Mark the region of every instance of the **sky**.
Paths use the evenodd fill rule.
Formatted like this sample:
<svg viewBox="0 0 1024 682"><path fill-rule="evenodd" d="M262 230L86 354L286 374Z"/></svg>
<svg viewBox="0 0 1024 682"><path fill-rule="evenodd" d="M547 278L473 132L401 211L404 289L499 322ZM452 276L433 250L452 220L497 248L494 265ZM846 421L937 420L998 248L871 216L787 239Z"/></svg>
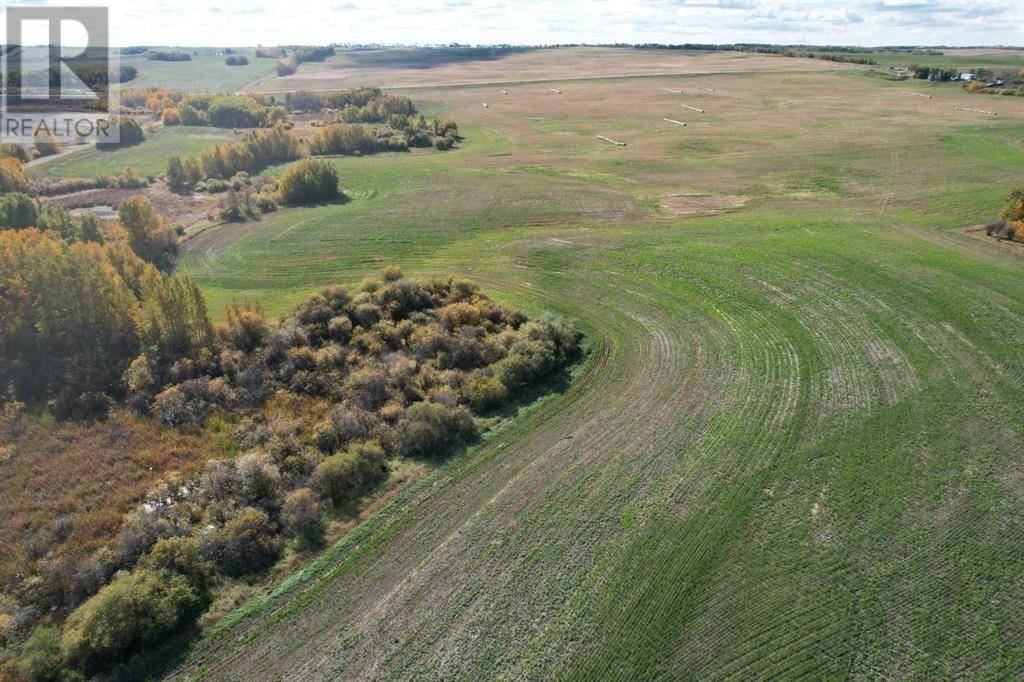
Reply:
<svg viewBox="0 0 1024 682"><path fill-rule="evenodd" d="M0 7L32 5L104 5L110 8L111 45L240 46L286 44L368 43L405 44L495 44L610 43L614 42L705 43L743 42L854 45L1024 45L1024 0L503 0L253 0L109 0L101 2L66 0L0 0Z"/></svg>

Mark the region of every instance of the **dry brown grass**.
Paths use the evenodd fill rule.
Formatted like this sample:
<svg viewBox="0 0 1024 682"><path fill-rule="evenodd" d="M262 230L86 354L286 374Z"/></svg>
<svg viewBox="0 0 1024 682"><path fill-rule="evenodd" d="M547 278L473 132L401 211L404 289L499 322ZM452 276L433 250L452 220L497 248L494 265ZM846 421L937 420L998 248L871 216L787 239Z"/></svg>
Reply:
<svg viewBox="0 0 1024 682"><path fill-rule="evenodd" d="M670 74L696 74L775 70L786 71L819 71L853 67L814 60L734 52L702 53L662 50L630 50L610 48L562 48L554 60L550 49L513 53L499 59L443 63L431 66L362 66L344 52L325 62L303 64L295 74L283 78L267 77L247 87L251 90L265 92L348 88L370 83L383 88L420 87L443 85L592 78Z"/></svg>
<svg viewBox="0 0 1024 682"><path fill-rule="evenodd" d="M0 515L0 583L31 567L33 547L38 552L52 544L50 551L61 557L83 557L109 541L119 528L123 514L136 504L161 475L172 470L186 470L211 456L215 445L199 437L183 435L120 410L112 412L107 421L58 423L48 416L26 416L15 426L0 433L0 494L5 512Z"/></svg>
<svg viewBox="0 0 1024 682"><path fill-rule="evenodd" d="M990 118L952 109L964 100L960 88L935 88L931 99L902 96L903 85L855 73L763 71L757 74L725 72L700 78L716 92L695 91L693 78L679 77L565 83L562 95L553 95L544 82L507 86L508 96L498 96L498 85L409 92L415 101L443 99L447 115L464 125L503 130L515 142L504 155L467 160L466 165L500 168L511 166L545 167L584 179L606 175L613 162L615 175L661 203L671 195L771 196L803 200L802 189L789 181L818 167L822 154L857 155L865 177L884 171L906 181L909 173L926 185L938 166L902 164L900 156L889 158L894 143L925 149L933 143L907 136L910 130L949 128ZM876 205L884 199L874 182L861 182L856 174L846 173L844 193L857 195L858 204ZM1024 102L1014 98L992 98L997 121L1024 120ZM630 142L625 153L594 138L595 133ZM706 111L702 115L679 108L682 98ZM686 128L665 121L664 116L687 122ZM811 60L788 59L786 63L807 63ZM686 96L668 91L687 88ZM481 100L489 101L489 109L479 107ZM709 62L721 58L710 54Z"/></svg>
<svg viewBox="0 0 1024 682"><path fill-rule="evenodd" d="M141 189L90 189L53 197L47 200L70 210L98 206L109 206L116 208L123 201L133 196L142 195L149 199L158 212L166 218L170 224L181 224L187 228L206 222L209 213L215 209L223 196L184 196L171 192L163 184L154 184Z"/></svg>

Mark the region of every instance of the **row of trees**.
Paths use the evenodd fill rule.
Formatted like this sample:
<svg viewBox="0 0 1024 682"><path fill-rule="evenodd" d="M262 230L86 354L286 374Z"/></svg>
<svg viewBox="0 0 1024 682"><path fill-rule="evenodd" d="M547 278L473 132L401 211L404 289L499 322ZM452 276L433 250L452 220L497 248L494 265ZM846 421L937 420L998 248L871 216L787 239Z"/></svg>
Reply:
<svg viewBox="0 0 1024 682"><path fill-rule="evenodd" d="M65 209L57 204L42 203L23 193L13 192L0 196L0 230L13 230L34 227L44 231L53 231L68 243L79 242L92 242L103 243L104 237L98 219L89 211L75 218Z"/></svg>
<svg viewBox="0 0 1024 682"><path fill-rule="evenodd" d="M319 130L307 139L307 143L310 153L314 155L359 155L372 154L382 150L405 151L408 147L404 140L399 144L388 134L380 135L370 126L359 124L337 124L327 126Z"/></svg>
<svg viewBox="0 0 1024 682"><path fill-rule="evenodd" d="M960 79L960 71L955 68L936 66L931 66L912 63L907 65L907 68L913 78L924 80L943 82Z"/></svg>
<svg viewBox="0 0 1024 682"><path fill-rule="evenodd" d="M314 112L329 110L338 112L340 121L352 123L379 123L387 121L393 115L407 117L416 113L412 100L404 96L384 94L379 88L356 88L323 93L317 93L302 91L285 95L285 104L291 111Z"/></svg>
<svg viewBox="0 0 1024 682"><path fill-rule="evenodd" d="M149 53L147 59L153 61L166 61L170 62L191 61L192 57L189 53L181 51L155 51Z"/></svg>
<svg viewBox="0 0 1024 682"><path fill-rule="evenodd" d="M286 76L295 73L299 66L305 62L317 62L322 61L335 53L335 49L331 46L325 47L300 47L294 50L292 54L283 57L276 66L276 72L278 76Z"/></svg>
<svg viewBox="0 0 1024 682"><path fill-rule="evenodd" d="M285 121L287 114L282 107L272 106L261 98L247 95L192 95L182 98L162 93L154 93L146 97L146 107L160 114L163 125L209 126L227 128L271 127Z"/></svg>
<svg viewBox="0 0 1024 682"><path fill-rule="evenodd" d="M166 176L169 188L178 192L190 191L201 180L208 178L230 179L240 172L255 174L268 166L299 159L303 153L299 138L279 126L271 129L253 131L237 142L230 142L206 149L197 156L193 155L185 157L172 156L168 160Z"/></svg>
<svg viewBox="0 0 1024 682"><path fill-rule="evenodd" d="M135 254L136 247L156 257L169 243L166 233L154 231L148 216L124 214L121 219L129 234L128 244L101 244L96 241L67 242L54 233L31 228L0 231L0 330L0 395L32 402L50 401L57 416L87 412L103 402L95 400L97 394L120 395L120 379L132 357L140 351L140 339L152 342L152 319L171 319L179 302L164 295L164 290L173 280ZM195 289L184 300L194 306Z"/></svg>

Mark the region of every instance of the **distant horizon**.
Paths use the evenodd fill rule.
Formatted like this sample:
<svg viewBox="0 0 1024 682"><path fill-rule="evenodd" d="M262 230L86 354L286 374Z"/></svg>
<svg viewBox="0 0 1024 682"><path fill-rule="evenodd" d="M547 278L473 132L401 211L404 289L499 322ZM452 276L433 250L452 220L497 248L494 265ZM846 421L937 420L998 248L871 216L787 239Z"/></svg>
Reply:
<svg viewBox="0 0 1024 682"><path fill-rule="evenodd" d="M482 43L474 44L448 43L276 43L266 42L242 45L155 44L137 43L111 45L110 49L144 48L148 49L163 48L186 50L193 49L213 50L220 49L256 49L260 47L304 47L324 45L339 49L544 49L580 47L601 47L631 49L664 49L669 48L686 49L679 46L688 45L701 46L760 45L777 47L880 50L889 49L900 51L919 49L939 50L948 49L999 49L1024 51L1024 45L996 44L928 45L922 44L885 45L806 43L761 42L740 40L720 43L662 43L658 42L638 43L605 43L589 42L567 43ZM21 46L31 48L47 47L41 44ZM69 44L66 48L84 47L80 45Z"/></svg>
<svg viewBox="0 0 1024 682"><path fill-rule="evenodd" d="M905 45L938 46L1017 46L1024 42L1024 3L1013 0L765 0L545 0L416 0L384 0L371 4L342 0L294 0L285 8L269 0L219 0L212 2L157 0L119 0L74 2L66 0L0 0L0 7L94 5L109 7L111 45L174 45L200 47L250 47L258 45L319 45L332 44L438 46L454 43L477 46L512 45L534 47L568 44L659 43L818 45L877 47ZM24 44L45 44L45 34L23 38ZM199 36L215 38L217 42L195 41ZM67 45L76 42L72 34L67 36Z"/></svg>

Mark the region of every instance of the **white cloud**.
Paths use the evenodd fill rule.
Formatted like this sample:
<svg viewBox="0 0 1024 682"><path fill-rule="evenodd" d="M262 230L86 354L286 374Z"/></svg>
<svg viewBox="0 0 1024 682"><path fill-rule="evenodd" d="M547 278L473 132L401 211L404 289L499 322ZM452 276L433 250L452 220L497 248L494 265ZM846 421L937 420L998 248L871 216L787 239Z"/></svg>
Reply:
<svg viewBox="0 0 1024 682"><path fill-rule="evenodd" d="M1021 44L1024 40L1024 3L1019 0L989 1L965 0L547 0L377 0L373 3L341 0L328 3L304 0L218 0L214 6L200 0L39 0L49 4L98 4L110 6L114 41L119 44L234 45L350 42L413 43L510 43L537 44L561 42L795 42L863 44ZM0 7L26 2L0 0Z"/></svg>

